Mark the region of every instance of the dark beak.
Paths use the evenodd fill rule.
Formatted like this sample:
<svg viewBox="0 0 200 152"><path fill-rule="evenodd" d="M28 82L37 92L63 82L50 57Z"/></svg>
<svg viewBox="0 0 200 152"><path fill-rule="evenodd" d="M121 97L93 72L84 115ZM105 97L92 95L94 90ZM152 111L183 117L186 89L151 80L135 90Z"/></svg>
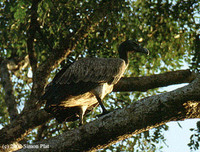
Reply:
<svg viewBox="0 0 200 152"><path fill-rule="evenodd" d="M135 48L136 52L138 52L143 53L149 55L149 50L139 45L138 45L136 49Z"/></svg>
<svg viewBox="0 0 200 152"><path fill-rule="evenodd" d="M138 48L136 52L144 53L145 54L149 55L149 50L140 46L139 45L139 50Z"/></svg>

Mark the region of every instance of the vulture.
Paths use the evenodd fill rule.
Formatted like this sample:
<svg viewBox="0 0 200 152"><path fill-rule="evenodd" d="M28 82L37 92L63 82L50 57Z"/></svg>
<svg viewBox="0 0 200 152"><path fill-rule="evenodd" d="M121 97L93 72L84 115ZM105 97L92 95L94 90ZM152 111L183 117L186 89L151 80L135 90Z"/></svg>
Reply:
<svg viewBox="0 0 200 152"><path fill-rule="evenodd" d="M100 105L102 109L102 115L108 113L104 106L102 102L105 96L113 90L113 86L119 81L128 65L128 52L139 52L149 54L149 52L147 49L140 46L135 42L130 40L126 40L120 44L118 50L119 58L99 58L93 57L89 58L83 58L76 61L69 66L65 67L58 72L54 78L51 83L49 83L45 89L45 93L42 95L41 100L45 100L46 104L44 109L49 113L53 115L59 123L66 121L74 121L78 119L80 120L80 125L84 124L83 123L83 119L84 115L92 110L96 106Z"/></svg>

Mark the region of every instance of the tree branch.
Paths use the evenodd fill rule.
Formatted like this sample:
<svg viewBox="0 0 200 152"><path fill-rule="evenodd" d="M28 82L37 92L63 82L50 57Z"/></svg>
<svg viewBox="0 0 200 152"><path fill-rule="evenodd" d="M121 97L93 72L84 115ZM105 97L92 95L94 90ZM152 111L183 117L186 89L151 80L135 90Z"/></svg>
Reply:
<svg viewBox="0 0 200 152"><path fill-rule="evenodd" d="M27 113L20 114L12 123L0 130L0 149L3 144L9 144L15 142L21 141L31 130L50 120L51 116L48 114L43 110L39 110L37 111L30 111Z"/></svg>
<svg viewBox="0 0 200 152"><path fill-rule="evenodd" d="M11 123L16 117L18 115L17 106L13 92L13 87L10 74L7 66L7 61L5 60L4 59L1 63L0 71L1 77L1 82L5 91L5 102L8 108L8 111L10 118Z"/></svg>
<svg viewBox="0 0 200 152"><path fill-rule="evenodd" d="M114 111L96 120L78 128L70 131L65 132L61 135L39 142L33 144L43 144L50 145L49 149L33 149L29 151L33 151L72 151L95 151L99 149L104 148L119 141L127 138L132 136L132 135L140 133L161 125L167 122L171 121L175 121L187 119L192 118L200 118L200 74L198 78L188 85L170 92L165 93L145 98L139 101L133 103L125 108ZM18 151L27 151L25 148Z"/></svg>
<svg viewBox="0 0 200 152"><path fill-rule="evenodd" d="M33 45L36 31L37 31L38 26L37 22L37 18L38 14L37 16L38 3L41 1L39 0L34 0L32 1L31 14L31 19L29 28L27 33L28 33L27 45L28 49L29 58L31 67L32 67L33 74L34 74L37 68L37 60L36 53L35 53Z"/></svg>
<svg viewBox="0 0 200 152"><path fill-rule="evenodd" d="M119 92L126 91L142 91L144 92L150 89L158 88L159 87L163 87L175 84L188 83L189 83L196 78L196 74L188 69L189 70L181 70L168 72L161 74L157 74L149 76L137 77L122 77L119 82L115 85L113 90L114 92L121 91Z"/></svg>

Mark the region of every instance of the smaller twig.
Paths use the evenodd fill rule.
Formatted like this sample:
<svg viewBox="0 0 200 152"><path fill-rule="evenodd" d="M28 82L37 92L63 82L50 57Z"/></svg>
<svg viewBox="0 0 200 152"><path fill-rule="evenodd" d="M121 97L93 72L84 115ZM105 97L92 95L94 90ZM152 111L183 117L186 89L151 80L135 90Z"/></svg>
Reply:
<svg viewBox="0 0 200 152"><path fill-rule="evenodd" d="M29 62L29 58L27 54L26 56L25 56L21 58L17 61L14 59L7 59L7 66L8 70L12 71L13 72L20 71L28 66Z"/></svg>
<svg viewBox="0 0 200 152"><path fill-rule="evenodd" d="M44 124L42 124L38 129L38 133L36 137L36 140L34 141L39 141L43 139L44 139L44 130L48 127Z"/></svg>
<svg viewBox="0 0 200 152"><path fill-rule="evenodd" d="M49 40L48 39L42 31L38 22L37 23L37 30L41 37L43 42L49 47L52 52L53 48Z"/></svg>
<svg viewBox="0 0 200 152"><path fill-rule="evenodd" d="M32 67L33 74L34 74L37 68L37 57L34 49L33 42L34 44L35 35L37 28L37 10L39 1L37 0L38 1L34 1L32 2L31 13L31 20L29 28L27 33L28 33L27 45L28 49L29 58L31 67Z"/></svg>

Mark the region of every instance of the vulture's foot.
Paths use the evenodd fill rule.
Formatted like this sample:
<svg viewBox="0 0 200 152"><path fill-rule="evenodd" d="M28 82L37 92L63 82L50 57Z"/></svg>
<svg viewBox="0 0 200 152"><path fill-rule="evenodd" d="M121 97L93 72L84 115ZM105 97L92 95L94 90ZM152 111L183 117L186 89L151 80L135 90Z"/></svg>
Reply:
<svg viewBox="0 0 200 152"><path fill-rule="evenodd" d="M97 117L100 117L107 114L111 112L112 111L105 111L101 114L97 115Z"/></svg>

